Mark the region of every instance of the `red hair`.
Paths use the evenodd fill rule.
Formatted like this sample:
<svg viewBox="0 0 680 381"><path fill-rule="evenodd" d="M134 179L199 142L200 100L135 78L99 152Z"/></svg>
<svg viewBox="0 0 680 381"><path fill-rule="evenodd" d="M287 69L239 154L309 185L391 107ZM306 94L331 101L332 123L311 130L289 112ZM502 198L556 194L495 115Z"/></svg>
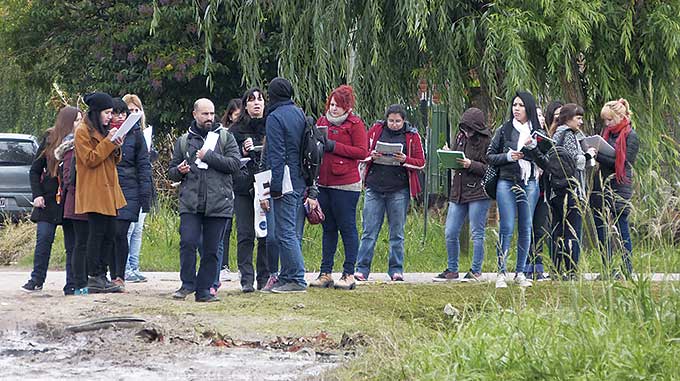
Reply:
<svg viewBox="0 0 680 381"><path fill-rule="evenodd" d="M352 87L348 85L342 85L332 91L327 100L325 110L328 111L330 106L331 99L334 98L337 105L347 111L353 109L355 103L355 99Z"/></svg>

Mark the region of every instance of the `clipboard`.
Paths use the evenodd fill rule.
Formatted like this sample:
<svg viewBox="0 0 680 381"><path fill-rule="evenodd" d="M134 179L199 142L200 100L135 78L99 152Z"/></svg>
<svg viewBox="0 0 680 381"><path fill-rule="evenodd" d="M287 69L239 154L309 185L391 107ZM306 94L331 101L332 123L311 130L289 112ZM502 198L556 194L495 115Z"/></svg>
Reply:
<svg viewBox="0 0 680 381"><path fill-rule="evenodd" d="M141 119L142 113L131 113L124 122L121 126L111 138L111 142L119 138L124 138L125 136L136 123Z"/></svg>

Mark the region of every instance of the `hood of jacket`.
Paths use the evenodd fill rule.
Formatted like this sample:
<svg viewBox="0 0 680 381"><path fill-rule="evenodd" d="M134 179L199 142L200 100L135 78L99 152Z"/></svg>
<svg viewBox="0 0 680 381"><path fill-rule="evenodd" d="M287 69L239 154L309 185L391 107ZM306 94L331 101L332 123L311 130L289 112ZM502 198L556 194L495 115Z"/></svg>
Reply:
<svg viewBox="0 0 680 381"><path fill-rule="evenodd" d="M491 136L491 130L486 126L485 121L484 113L480 109L472 107L466 110L462 115L459 124L459 128L469 131L475 132L487 136Z"/></svg>

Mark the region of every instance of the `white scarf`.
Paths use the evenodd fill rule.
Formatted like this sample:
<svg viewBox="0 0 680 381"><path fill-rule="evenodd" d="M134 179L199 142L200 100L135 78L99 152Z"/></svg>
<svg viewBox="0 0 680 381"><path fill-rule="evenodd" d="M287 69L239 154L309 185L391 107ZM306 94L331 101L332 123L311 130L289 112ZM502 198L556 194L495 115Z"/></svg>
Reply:
<svg viewBox="0 0 680 381"><path fill-rule="evenodd" d="M519 132L519 136L517 144L517 151L521 151L524 146L527 139L531 137L531 125L530 120L523 124L517 120L513 118L512 122L515 129ZM518 162L521 172L521 180L525 183L523 184L528 184L529 179L531 175L531 171L532 163L521 158Z"/></svg>

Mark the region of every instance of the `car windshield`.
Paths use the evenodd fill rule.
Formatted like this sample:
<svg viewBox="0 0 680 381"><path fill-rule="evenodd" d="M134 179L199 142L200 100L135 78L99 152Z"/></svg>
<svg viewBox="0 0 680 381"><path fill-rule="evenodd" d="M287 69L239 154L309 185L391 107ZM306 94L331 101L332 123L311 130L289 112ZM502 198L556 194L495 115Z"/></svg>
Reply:
<svg viewBox="0 0 680 381"><path fill-rule="evenodd" d="M0 166L25 165L29 165L32 163L36 149L32 141L24 140L0 140Z"/></svg>

